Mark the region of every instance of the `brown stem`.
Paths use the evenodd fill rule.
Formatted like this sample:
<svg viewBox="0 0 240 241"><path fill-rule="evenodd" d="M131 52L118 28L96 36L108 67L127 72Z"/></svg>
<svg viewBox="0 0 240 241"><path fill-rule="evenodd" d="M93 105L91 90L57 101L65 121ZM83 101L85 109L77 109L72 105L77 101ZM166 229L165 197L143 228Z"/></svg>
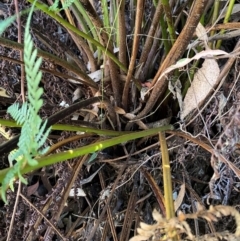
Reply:
<svg viewBox="0 0 240 241"><path fill-rule="evenodd" d="M141 70L147 59L154 39L154 35L156 31L158 24L159 26L160 17L163 11L163 7L162 6L161 1L159 1L155 12L151 26L149 32L148 32L146 41L140 58L139 63L140 68L137 69L140 70ZM140 74L140 71L137 71L134 77L138 79Z"/></svg>
<svg viewBox="0 0 240 241"><path fill-rule="evenodd" d="M184 53L192 37L199 22L201 16L208 1L206 0L196 0L191 14L189 17L185 26L177 39L163 63L160 67L156 75L153 80L152 85L154 85L153 91L152 92L148 100L144 109L137 115L135 119L138 119L143 117L147 115L152 109L159 98L164 94L168 84L167 77L165 76L160 79L159 78L159 77L163 72L166 68L175 63Z"/></svg>
<svg viewBox="0 0 240 241"><path fill-rule="evenodd" d="M137 10L136 15L135 26L134 35L133 46L130 63L129 67L125 84L123 92L122 100L123 102L123 107L127 112L128 106L128 94L130 83L134 69L136 59L138 51L139 39L140 29L141 31L142 20L143 14L144 0L140 0L138 1L137 2Z"/></svg>
<svg viewBox="0 0 240 241"><path fill-rule="evenodd" d="M18 2L17 0L14 1L15 5L15 9L17 17L18 34L18 43L20 44L22 43L21 34L22 36L21 32L22 34L21 27L21 18L19 13ZM21 65L21 91L22 101L25 102L25 98L24 83L24 65ZM24 51L20 50L20 60L23 61L23 52Z"/></svg>
<svg viewBox="0 0 240 241"><path fill-rule="evenodd" d="M98 85L87 75L74 66L63 60L49 53L39 49L37 49L37 54L47 60L49 60L65 68L79 76L84 84L88 85L96 89L98 89ZM23 45L13 41L0 37L0 45L8 47L14 49L19 50L23 50Z"/></svg>
<svg viewBox="0 0 240 241"><path fill-rule="evenodd" d="M69 75L53 70L46 69L44 68L40 68L41 71L46 73L50 73L51 74L59 77L65 79L69 79L77 81L80 83L81 83L81 80L79 78ZM6 56L0 55L0 59L4 59L13 63L20 64L20 65L24 65L24 62L19 60L14 59ZM122 78L124 82L125 81L122 76L121 75L121 80ZM42 81L44 82L43 79Z"/></svg>

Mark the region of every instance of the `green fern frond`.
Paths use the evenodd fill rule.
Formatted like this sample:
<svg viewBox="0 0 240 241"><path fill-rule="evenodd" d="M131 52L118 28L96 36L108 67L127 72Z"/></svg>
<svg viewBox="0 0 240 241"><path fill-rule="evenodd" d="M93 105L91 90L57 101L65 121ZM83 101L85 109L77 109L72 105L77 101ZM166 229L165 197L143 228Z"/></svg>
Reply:
<svg viewBox="0 0 240 241"><path fill-rule="evenodd" d="M23 125L26 120L29 119L29 112L28 105L27 103L23 103L21 107L19 103L15 103L9 107L7 111L7 113L10 113L13 118L17 123L18 124Z"/></svg>
<svg viewBox="0 0 240 241"><path fill-rule="evenodd" d="M49 134L50 130L49 128L44 134L44 130L46 129L47 121L45 121L42 125L40 129L39 128L39 132L36 137L36 140L39 146L38 148L39 148L44 145L45 141L47 138Z"/></svg>
<svg viewBox="0 0 240 241"><path fill-rule="evenodd" d="M75 2L75 0L65 0L63 4L63 6L61 10L63 10L71 6L71 4Z"/></svg>
<svg viewBox="0 0 240 241"><path fill-rule="evenodd" d="M21 133L18 144L18 149L9 155L9 162L11 166L15 159L16 163L9 170L2 183L1 192L2 199L6 202L6 191L9 186L13 191L14 178L17 176L22 183L27 183L21 173L21 171L27 164L33 166L38 163L35 159L36 156L44 154L47 152L48 148L42 148L50 132L50 128L45 132L47 122L42 122L41 118L38 113L43 104L41 97L43 93L43 89L39 87L42 75L40 68L42 62L42 58L37 58L37 51L34 46L29 30L30 26L30 22L36 0L34 1L27 20L24 38L24 56L25 70L27 82L28 94L29 103L23 103L21 108L19 104L15 104L8 108L8 111L16 121L18 123L22 125Z"/></svg>
<svg viewBox="0 0 240 241"><path fill-rule="evenodd" d="M40 98L43 93L43 89L38 87L41 80L42 74L39 70L42 61L41 57L37 59L37 49L33 50L33 42L29 31L25 31L24 59L26 76L27 79L28 95L29 100L30 104L30 111L37 119L37 115L36 115L43 104L43 102Z"/></svg>
<svg viewBox="0 0 240 241"><path fill-rule="evenodd" d="M17 163L15 164L11 170L6 174L2 183L1 190L1 195L2 199L6 204L7 202L6 196L6 192L9 186L12 191L14 190L14 189L13 185L16 174L18 174L18 177L21 182L25 184L27 184L27 183L26 179L22 176L20 171L24 161L23 159L18 159Z"/></svg>
<svg viewBox="0 0 240 241"><path fill-rule="evenodd" d="M59 0L55 0L54 2L49 8L50 11L56 12L60 10L58 7L59 3Z"/></svg>
<svg viewBox="0 0 240 241"><path fill-rule="evenodd" d="M62 9L58 8L59 2L59 0L55 0L55 1L49 8L50 11L58 12L62 10L64 10L70 7L72 4L73 2L74 4L75 0L65 0L62 4L62 8L60 8Z"/></svg>
<svg viewBox="0 0 240 241"><path fill-rule="evenodd" d="M0 37L6 29L16 20L17 16L17 14L14 15L7 18L2 21L0 21ZM19 13L20 15L20 16L29 12L30 10L31 9L28 9L24 10Z"/></svg>

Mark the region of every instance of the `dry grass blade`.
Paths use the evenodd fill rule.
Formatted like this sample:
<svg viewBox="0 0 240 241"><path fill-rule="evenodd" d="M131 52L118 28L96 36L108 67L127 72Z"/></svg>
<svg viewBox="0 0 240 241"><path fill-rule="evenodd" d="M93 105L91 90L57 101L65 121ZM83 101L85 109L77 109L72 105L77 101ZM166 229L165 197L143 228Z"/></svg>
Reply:
<svg viewBox="0 0 240 241"><path fill-rule="evenodd" d="M131 193L130 196L128 203L127 209L125 213L125 216L123 225L120 238L120 241L124 241L129 239L129 235L131 230L132 223L135 212L134 212L136 204L137 199L137 195L138 187L137 182L135 181L133 185L134 185ZM134 178L136 179L136 176ZM136 175L138 174L134 174Z"/></svg>
<svg viewBox="0 0 240 241"><path fill-rule="evenodd" d="M39 215L33 226L32 230L29 232L26 238L26 241L31 241L33 240L37 229L40 225L42 221L42 220L45 216L45 215L49 209L50 205L52 202L52 198L50 197L47 201L44 206L40 211L42 215Z"/></svg>
<svg viewBox="0 0 240 241"><path fill-rule="evenodd" d="M239 37L239 17L240 5L235 1L233 8L236 13L231 15L231 23L222 23L226 11L220 16L233 2L198 0L192 1L100 0L53 0L37 1L37 7L32 17L31 34L34 44L43 60L40 67L43 75L41 81L43 105L39 114L52 128L45 145L51 146L45 155L36 154L35 159L39 160L39 169L34 171L28 166L20 170L29 182L28 186L22 185L21 195L17 203L16 183L14 192L7 191L8 205L0 205L0 240L6 240L8 231L12 240L62 240L107 241L126 241L136 235L132 240L139 241L181 240L206 241L240 240L240 214L230 207L218 206L206 210L206 202L215 202L238 207L240 168L240 108ZM0 163L1 181L9 168L8 155L17 145L20 127L6 115L7 108L23 94L23 72L20 67L25 65L20 56L23 46L20 41L26 21L19 22L19 16L26 18L29 5L35 0L3 0L0 4L0 88L0 107L2 135L8 134L9 129L14 136L11 140L0 143ZM164 133L157 134L169 122L179 130ZM203 85L202 91L193 85L195 79L198 84L205 82L209 85L209 94ZM138 129L145 129L144 133L154 133L139 140L130 139L141 135ZM237 224L236 233L230 233L226 228L234 223L235 218ZM223 39L222 49L215 49L215 39ZM83 166L87 156L80 160L78 155L92 154L89 162ZM174 208L172 198L178 195ZM176 215L176 209L184 214ZM221 220L215 228L214 222ZM194 99L197 104L191 107ZM221 34L223 29L229 32Z"/></svg>
<svg viewBox="0 0 240 241"><path fill-rule="evenodd" d="M111 79L113 94L114 92L114 99L116 102L117 106L121 106L121 91L122 93L121 83L118 79L118 71L117 66L112 59L108 58ZM103 29L103 25L101 20L89 1L87 0L81 0L82 3L86 11L93 23L96 29ZM109 51L113 53L113 44L111 39L105 31L99 31L99 37L101 40L103 44Z"/></svg>
<svg viewBox="0 0 240 241"><path fill-rule="evenodd" d="M61 240L65 241L68 240L64 237L62 235L54 225L41 213L42 212L38 210L25 196L20 193L20 195L24 200L24 201L28 203L30 207L32 207L43 219L44 217L44 219L47 223L55 232L61 239Z"/></svg>
<svg viewBox="0 0 240 241"><path fill-rule="evenodd" d="M125 66L127 66L127 60L126 41L127 41L126 37L126 33L125 16L125 0L118 0L119 13L118 17L119 25L119 38L120 36L119 45L119 61ZM120 71L123 73L123 70Z"/></svg>
<svg viewBox="0 0 240 241"><path fill-rule="evenodd" d="M139 66L137 69L135 76L135 78L139 78L142 80L144 80L142 76L142 68L147 60L150 50L152 46L153 41L155 32L156 32L159 22L161 14L163 13L163 9L161 1L158 1L158 3L156 9L151 26L147 35L147 38L144 46L141 55L139 62ZM144 77L144 72L143 75Z"/></svg>
<svg viewBox="0 0 240 241"><path fill-rule="evenodd" d="M199 203L201 207L205 209L204 207L204 203L203 202L199 196L193 188L186 183L185 184L186 188L190 193L192 198L193 196L194 198L198 203L198 205ZM214 233L216 232L215 228L212 222L210 221L208 221L208 224L211 232ZM174 179L172 180L174 183L178 183L182 185L182 181Z"/></svg>
<svg viewBox="0 0 240 241"><path fill-rule="evenodd" d="M106 240L109 227L110 225L111 231L113 238L114 241L118 241L118 237L117 236L115 227L112 213L109 205L107 205L107 212L108 218L108 222L106 222L104 227L103 234L101 240L102 241ZM104 179L102 171L100 171L99 174L100 181L102 189L102 190L106 190L104 189L106 188Z"/></svg>
<svg viewBox="0 0 240 241"><path fill-rule="evenodd" d="M224 84L226 80L226 78L233 65L237 58L238 57L233 55L231 58L229 58L227 62L222 69L218 77L216 82L216 86L214 86L215 90L214 92L206 103L204 103L204 106L199 110L198 111L196 115L194 115L195 113L192 114L190 119L188 123L186 124L188 125L194 121L202 112L210 102L211 100L216 94L219 90ZM235 53L239 51L240 44L240 40L239 39L236 45L235 44L234 51L231 53Z"/></svg>
<svg viewBox="0 0 240 241"><path fill-rule="evenodd" d="M159 205L159 207L161 211L161 212L165 217L166 215L165 202L164 197L159 187L156 182L151 175L145 168L141 167L140 171L141 171L148 182L148 183L150 186L156 198Z"/></svg>

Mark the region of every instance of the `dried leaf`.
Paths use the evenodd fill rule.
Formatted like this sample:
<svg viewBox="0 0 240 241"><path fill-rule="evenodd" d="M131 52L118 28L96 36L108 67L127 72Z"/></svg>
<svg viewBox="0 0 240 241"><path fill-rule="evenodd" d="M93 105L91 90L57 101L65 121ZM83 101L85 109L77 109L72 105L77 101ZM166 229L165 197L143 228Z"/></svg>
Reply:
<svg viewBox="0 0 240 241"><path fill-rule="evenodd" d="M0 96L10 98L10 96L9 96L4 88L0 87Z"/></svg>
<svg viewBox="0 0 240 241"><path fill-rule="evenodd" d="M96 82L100 81L103 76L103 73L101 68L100 70L98 70L92 73L88 74L89 77L95 82Z"/></svg>
<svg viewBox="0 0 240 241"><path fill-rule="evenodd" d="M152 215L153 215L153 219L158 222L161 222L163 219L161 214L155 209L154 208Z"/></svg>
<svg viewBox="0 0 240 241"><path fill-rule="evenodd" d="M139 235L142 236L146 237L150 237L150 236L154 235L154 230L144 230L140 228L137 229ZM148 225L150 226L152 225ZM148 227L150 228L152 227Z"/></svg>
<svg viewBox="0 0 240 241"><path fill-rule="evenodd" d="M115 106L114 109L116 112L116 113L124 115L122 114L126 114L125 110L117 106Z"/></svg>
<svg viewBox="0 0 240 241"><path fill-rule="evenodd" d="M180 206L182 203L183 199L185 195L185 183L183 183L180 188L180 190L176 200L174 202L174 210L177 211L177 210Z"/></svg>
<svg viewBox="0 0 240 241"><path fill-rule="evenodd" d="M149 231L154 230L156 229L158 225L153 225L155 224L152 225L141 222L140 224L141 230Z"/></svg>
<svg viewBox="0 0 240 241"><path fill-rule="evenodd" d="M73 102L81 98L82 94L81 92L81 88L77 87L79 88L75 88L77 89L73 92L72 102Z"/></svg>
<svg viewBox="0 0 240 241"><path fill-rule="evenodd" d="M191 86L188 90L183 103L183 109L180 116L181 120L182 120L195 109L202 104L202 103L213 89L218 77L220 73L220 70L216 60L212 59L206 59L203 64L202 68L199 69L195 75L192 84L191 82Z"/></svg>
<svg viewBox="0 0 240 241"><path fill-rule="evenodd" d="M196 29L196 34L200 40L206 43L207 43L208 39L207 33L205 28L204 27L201 23L199 23Z"/></svg>
<svg viewBox="0 0 240 241"><path fill-rule="evenodd" d="M36 183L32 185L27 187L27 196L30 196L36 192L39 186L39 182L37 181Z"/></svg>
<svg viewBox="0 0 240 241"><path fill-rule="evenodd" d="M158 79L160 79L168 73L176 69L182 68L191 62L191 61L200 59L201 58L207 59L209 58L213 58L213 56L217 56L221 55L221 57L225 57L227 58L231 55L226 52L222 50L215 50L207 49L209 50L205 50L198 53L193 57L191 58L184 58L179 60L176 64L172 65L165 70Z"/></svg>
<svg viewBox="0 0 240 241"><path fill-rule="evenodd" d="M128 241L142 241L150 239L148 238L150 237L146 237L138 235L136 236L135 236Z"/></svg>

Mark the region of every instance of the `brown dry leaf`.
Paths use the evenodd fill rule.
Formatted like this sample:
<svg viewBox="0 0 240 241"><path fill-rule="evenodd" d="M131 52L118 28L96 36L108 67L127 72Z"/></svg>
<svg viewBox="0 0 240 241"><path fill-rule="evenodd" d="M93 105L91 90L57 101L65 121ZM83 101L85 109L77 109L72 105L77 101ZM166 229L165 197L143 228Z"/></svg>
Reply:
<svg viewBox="0 0 240 241"><path fill-rule="evenodd" d="M201 69L199 69L195 75L190 88L189 88L184 100L180 116L181 120L182 120L195 109L201 105L208 95L213 89L217 81L220 71L219 67L215 59L206 59L203 64ZM208 37L206 30L203 25L199 23L196 29L196 33L198 37L204 44L206 50L199 53L194 56L195 60L197 55L202 54L202 52L209 52L209 56L214 56L222 53L218 52L214 53L215 50L211 50L207 45ZM227 52L225 56L228 56Z"/></svg>
<svg viewBox="0 0 240 241"><path fill-rule="evenodd" d="M206 30L204 26L200 23L199 23L196 29L196 34L200 40L204 42L204 44L207 44L208 38ZM208 49L208 47L209 46L205 45L205 48Z"/></svg>
<svg viewBox="0 0 240 241"><path fill-rule="evenodd" d="M203 102L209 94L213 89L216 82L220 73L220 70L216 60L212 59L206 59L203 64L201 69L199 69L195 75L190 87L189 88L185 97L183 104L183 109L180 115L181 120L182 120L195 109L203 103Z"/></svg>
<svg viewBox="0 0 240 241"><path fill-rule="evenodd" d="M125 110L117 106L115 106L114 109L116 112L116 113L124 115L125 114L126 114Z"/></svg>
<svg viewBox="0 0 240 241"><path fill-rule="evenodd" d="M158 222L161 222L163 219L162 215L155 209L154 208L152 215L154 220Z"/></svg>
<svg viewBox="0 0 240 241"><path fill-rule="evenodd" d="M182 203L183 199L185 195L185 183L183 183L180 188L180 190L178 195L175 201L174 202L174 210L177 211L177 210L180 206Z"/></svg>
<svg viewBox="0 0 240 241"><path fill-rule="evenodd" d="M82 93L81 88L77 87L79 88L75 88L77 89L73 92L72 102L73 102L81 98L82 97Z"/></svg>
<svg viewBox="0 0 240 241"><path fill-rule="evenodd" d="M30 196L36 192L39 186L39 182L37 181L36 183L32 185L27 187L27 196Z"/></svg>
<svg viewBox="0 0 240 241"><path fill-rule="evenodd" d="M198 53L191 58L184 58L179 60L176 64L172 65L165 70L158 79L159 80L164 76L172 71L176 69L182 68L194 60L198 60L202 58L205 59L209 58L214 56L224 58L228 58L232 55L222 50L215 50L207 49L209 50L205 50ZM148 92L150 90L149 88Z"/></svg>

